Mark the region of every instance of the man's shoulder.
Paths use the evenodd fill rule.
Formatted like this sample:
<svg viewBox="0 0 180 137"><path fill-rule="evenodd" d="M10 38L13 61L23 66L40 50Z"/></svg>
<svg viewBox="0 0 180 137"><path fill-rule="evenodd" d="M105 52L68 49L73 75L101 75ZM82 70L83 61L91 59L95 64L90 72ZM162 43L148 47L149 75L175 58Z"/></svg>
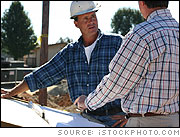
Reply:
<svg viewBox="0 0 180 137"><path fill-rule="evenodd" d="M122 37L122 35L116 33L108 32L104 32L103 35L107 37Z"/></svg>
<svg viewBox="0 0 180 137"><path fill-rule="evenodd" d="M76 48L79 44L77 40L76 42L72 42L67 44L65 48L70 49Z"/></svg>
<svg viewBox="0 0 180 137"><path fill-rule="evenodd" d="M78 42L71 42L73 43L68 43L60 52L66 53L69 52L75 52L73 51L78 49Z"/></svg>
<svg viewBox="0 0 180 137"><path fill-rule="evenodd" d="M140 36L141 38L145 38L151 34L155 28L153 26L150 22L146 21L145 21L141 23L136 25L134 29L133 28L133 33L136 35Z"/></svg>
<svg viewBox="0 0 180 137"><path fill-rule="evenodd" d="M109 33L103 33L103 34L100 39L101 43L102 46L107 48L111 47L112 48L119 49L119 48L121 45L123 40L123 36L119 35L121 34Z"/></svg>
<svg viewBox="0 0 180 137"><path fill-rule="evenodd" d="M148 25L149 25L147 21L145 21L143 22L138 24L134 27L133 31L135 32L139 31L144 30L144 27Z"/></svg>
<svg viewBox="0 0 180 137"><path fill-rule="evenodd" d="M107 33L103 33L102 38L105 39L111 39L122 40L123 36L119 34L113 33L107 32L109 33L105 32Z"/></svg>

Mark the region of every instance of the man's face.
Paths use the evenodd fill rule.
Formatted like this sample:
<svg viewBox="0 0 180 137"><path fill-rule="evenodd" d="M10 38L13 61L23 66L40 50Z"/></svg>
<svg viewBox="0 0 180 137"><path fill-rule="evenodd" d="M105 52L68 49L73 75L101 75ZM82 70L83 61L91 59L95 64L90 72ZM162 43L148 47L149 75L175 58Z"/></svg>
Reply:
<svg viewBox="0 0 180 137"><path fill-rule="evenodd" d="M76 27L79 28L83 36L84 35L90 36L96 34L98 30L98 25L97 18L95 12L91 12L89 13L88 13L81 15L78 16L78 20L76 21L74 21Z"/></svg>

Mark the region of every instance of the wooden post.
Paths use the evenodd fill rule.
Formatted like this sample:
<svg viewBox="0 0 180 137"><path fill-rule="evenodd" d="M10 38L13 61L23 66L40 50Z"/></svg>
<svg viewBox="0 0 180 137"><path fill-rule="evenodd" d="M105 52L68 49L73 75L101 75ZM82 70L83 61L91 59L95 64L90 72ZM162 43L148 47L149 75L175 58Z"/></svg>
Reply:
<svg viewBox="0 0 180 137"><path fill-rule="evenodd" d="M49 18L49 1L43 1L43 5L42 26L41 44L40 55L40 65L42 65L48 61L48 34ZM40 89L39 92L39 102L43 107L44 105L47 106L47 88L42 88L44 89Z"/></svg>

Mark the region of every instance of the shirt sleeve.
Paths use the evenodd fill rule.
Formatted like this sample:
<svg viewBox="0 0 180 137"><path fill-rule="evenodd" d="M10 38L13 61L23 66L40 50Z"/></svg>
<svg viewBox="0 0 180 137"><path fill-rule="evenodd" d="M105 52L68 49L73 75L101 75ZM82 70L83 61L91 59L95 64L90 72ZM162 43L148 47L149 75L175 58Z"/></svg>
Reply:
<svg viewBox="0 0 180 137"><path fill-rule="evenodd" d="M65 77L66 67L66 62L65 58L66 54L66 49L64 49L56 54L52 59L37 69L24 77L24 79L27 83L31 92L32 92L39 89L48 87L58 83L61 80Z"/></svg>
<svg viewBox="0 0 180 137"><path fill-rule="evenodd" d="M110 63L109 68L109 74L105 76L104 77L95 90L89 94L85 101L85 103L86 107L90 110L94 110L104 105L109 102L113 101L116 99L122 98L126 97L129 93L138 83L146 73L147 72L147 68L149 64L149 51L148 46L145 41L138 36L132 33L128 35L128 36L123 42L121 47L116 54Z"/></svg>

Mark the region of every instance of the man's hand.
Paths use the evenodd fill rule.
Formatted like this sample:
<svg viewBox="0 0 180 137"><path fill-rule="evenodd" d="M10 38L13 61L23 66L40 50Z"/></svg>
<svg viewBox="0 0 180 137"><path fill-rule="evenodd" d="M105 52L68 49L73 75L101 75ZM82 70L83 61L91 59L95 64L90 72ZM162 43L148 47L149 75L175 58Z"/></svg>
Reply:
<svg viewBox="0 0 180 137"><path fill-rule="evenodd" d="M84 95L82 95L76 99L74 103L74 105L77 105L78 109L82 110L86 109L86 107L84 103L84 102L86 98L86 96Z"/></svg>
<svg viewBox="0 0 180 137"><path fill-rule="evenodd" d="M1 88L1 98L12 98L10 97L15 96L28 90L29 90L29 88L25 80L23 80L23 81L13 88L11 89L7 89Z"/></svg>
<svg viewBox="0 0 180 137"><path fill-rule="evenodd" d="M1 98L8 98L13 97L9 94L11 91L12 90L8 89L1 88Z"/></svg>

